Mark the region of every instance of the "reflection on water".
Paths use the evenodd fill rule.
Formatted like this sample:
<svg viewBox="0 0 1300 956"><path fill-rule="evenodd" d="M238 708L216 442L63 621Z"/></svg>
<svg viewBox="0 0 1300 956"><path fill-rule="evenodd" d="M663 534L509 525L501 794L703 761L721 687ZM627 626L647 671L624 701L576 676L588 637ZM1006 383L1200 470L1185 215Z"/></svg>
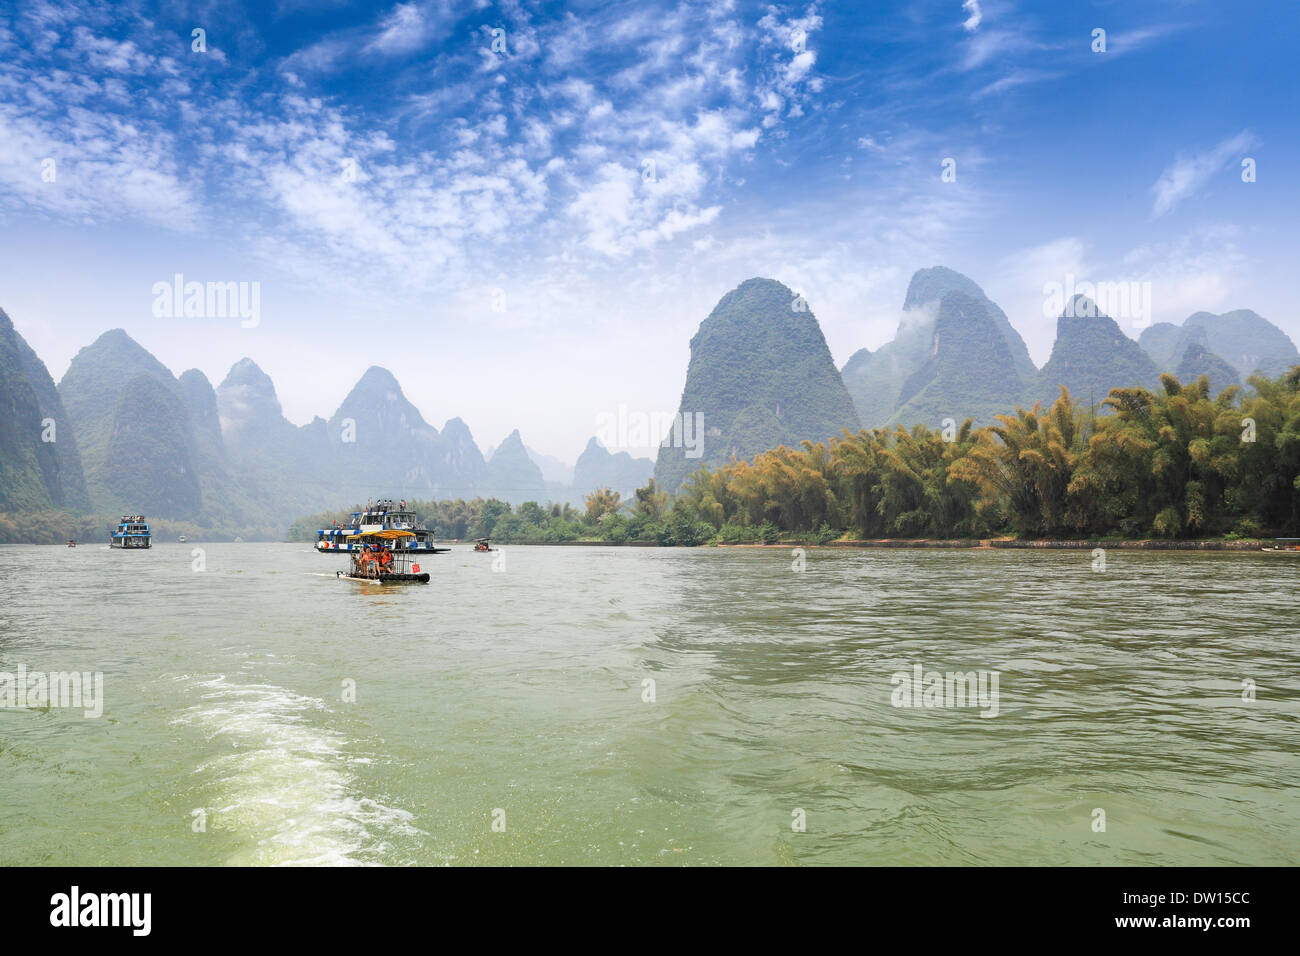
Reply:
<svg viewBox="0 0 1300 956"><path fill-rule="evenodd" d="M1089 552L809 550L801 573L788 549L680 550L509 547L507 571L464 549L429 559L432 585L385 589L334 578L336 560L298 545L206 545L206 572L191 572L190 545L163 545L136 555L97 549L1 547L0 667L104 672L105 715L94 721L62 709L0 711L1 863L843 864L1286 863L1300 850L1296 746L1300 655L1292 601L1300 564L1252 554L1110 553L1104 573L1093 573ZM893 706L891 676L920 665L925 672L997 672L998 717L982 718L977 708Z"/></svg>

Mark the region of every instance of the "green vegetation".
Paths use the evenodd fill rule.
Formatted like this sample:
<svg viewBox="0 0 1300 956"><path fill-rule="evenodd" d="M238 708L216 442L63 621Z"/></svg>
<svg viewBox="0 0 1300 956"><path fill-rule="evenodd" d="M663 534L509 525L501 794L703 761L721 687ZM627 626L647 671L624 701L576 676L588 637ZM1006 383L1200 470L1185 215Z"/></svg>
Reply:
<svg viewBox="0 0 1300 956"><path fill-rule="evenodd" d="M949 437L925 427L862 430L827 444L804 442L801 449L781 447L719 469L703 468L689 479L670 512L708 524L716 541L824 540L843 535L859 538L966 538L1005 535L1057 538L1120 536L1143 537L1249 536L1261 532L1296 534L1300 529L1300 369L1278 379L1252 378L1253 393L1231 386L1212 399L1206 378L1187 386L1164 374L1159 392L1138 388L1114 389L1103 404L1114 414L1100 416L1076 405L1065 388L1048 411L1039 406L999 417L997 425L975 431L970 420Z"/></svg>

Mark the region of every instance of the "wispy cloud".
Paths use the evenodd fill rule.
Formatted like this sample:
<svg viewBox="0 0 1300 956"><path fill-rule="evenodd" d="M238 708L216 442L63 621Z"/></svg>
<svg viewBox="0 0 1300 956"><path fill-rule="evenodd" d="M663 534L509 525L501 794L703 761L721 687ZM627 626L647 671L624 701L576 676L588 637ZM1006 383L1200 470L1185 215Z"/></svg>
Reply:
<svg viewBox="0 0 1300 956"><path fill-rule="evenodd" d="M1179 156L1175 161L1164 169L1152 187L1154 198L1152 216L1158 218L1168 213L1181 202L1199 192L1213 176L1235 160L1242 158L1244 152L1256 144L1258 140L1248 131L1242 131L1234 136L1224 140L1208 150Z"/></svg>
<svg viewBox="0 0 1300 956"><path fill-rule="evenodd" d="M1165 24L1138 28L1128 31L1113 33L1108 36L1106 57L1113 58L1136 52L1149 46L1162 39L1189 28L1190 24Z"/></svg>

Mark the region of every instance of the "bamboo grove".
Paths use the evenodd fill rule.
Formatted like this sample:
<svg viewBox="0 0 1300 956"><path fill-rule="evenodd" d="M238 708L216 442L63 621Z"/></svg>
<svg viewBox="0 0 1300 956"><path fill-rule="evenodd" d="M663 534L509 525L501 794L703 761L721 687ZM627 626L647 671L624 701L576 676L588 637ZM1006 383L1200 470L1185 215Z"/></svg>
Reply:
<svg viewBox="0 0 1300 956"><path fill-rule="evenodd" d="M823 443L804 442L800 449L781 447L715 470L702 469L689 477L671 510L712 527L718 541L769 539L773 536L817 538L963 538L1002 535L1051 538L1249 536L1300 533L1300 369L1276 379L1252 377L1248 388L1230 387L1213 397L1207 379L1185 385L1165 374L1158 390L1114 389L1099 412L1078 406L1063 387L1054 404L997 416L994 426L974 430L970 420L942 431L923 426L865 430Z"/></svg>

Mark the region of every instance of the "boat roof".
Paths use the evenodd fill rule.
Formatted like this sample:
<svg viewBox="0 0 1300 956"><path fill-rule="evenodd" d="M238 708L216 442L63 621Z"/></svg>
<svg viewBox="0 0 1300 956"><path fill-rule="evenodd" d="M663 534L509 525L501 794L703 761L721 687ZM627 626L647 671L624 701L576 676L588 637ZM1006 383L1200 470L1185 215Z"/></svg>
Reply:
<svg viewBox="0 0 1300 956"><path fill-rule="evenodd" d="M360 539L381 540L386 540L417 537L414 533L409 531L390 529L386 529L347 535L346 540Z"/></svg>

